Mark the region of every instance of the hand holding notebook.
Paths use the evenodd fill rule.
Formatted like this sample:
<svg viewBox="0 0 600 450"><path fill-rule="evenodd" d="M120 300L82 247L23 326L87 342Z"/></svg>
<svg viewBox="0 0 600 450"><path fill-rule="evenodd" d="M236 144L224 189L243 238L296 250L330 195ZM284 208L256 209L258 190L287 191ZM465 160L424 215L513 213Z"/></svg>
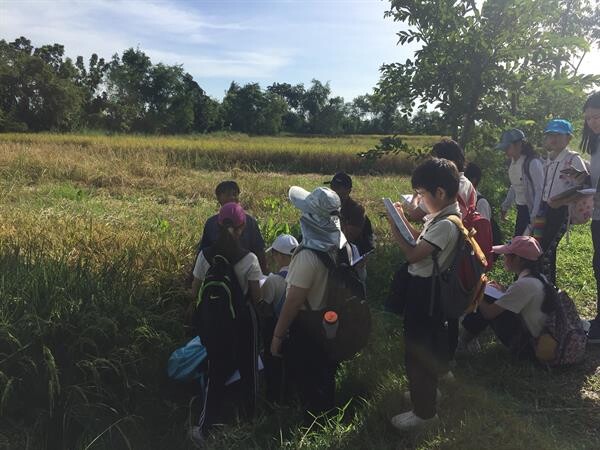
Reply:
<svg viewBox="0 0 600 450"><path fill-rule="evenodd" d="M416 246L416 242L411 232L407 226L404 220L401 216L396 207L389 198L382 198L383 202L386 208L387 215L391 220L395 226L398 231L398 235L408 244L413 247Z"/></svg>

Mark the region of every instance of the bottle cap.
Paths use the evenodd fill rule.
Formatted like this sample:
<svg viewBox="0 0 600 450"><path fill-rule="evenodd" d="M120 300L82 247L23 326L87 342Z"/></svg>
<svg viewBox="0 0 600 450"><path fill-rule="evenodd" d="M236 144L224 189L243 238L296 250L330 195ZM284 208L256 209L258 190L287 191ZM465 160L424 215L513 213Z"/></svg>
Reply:
<svg viewBox="0 0 600 450"><path fill-rule="evenodd" d="M326 322L331 324L337 322L338 318L338 316L336 312L334 311L326 311L324 314L324 319Z"/></svg>

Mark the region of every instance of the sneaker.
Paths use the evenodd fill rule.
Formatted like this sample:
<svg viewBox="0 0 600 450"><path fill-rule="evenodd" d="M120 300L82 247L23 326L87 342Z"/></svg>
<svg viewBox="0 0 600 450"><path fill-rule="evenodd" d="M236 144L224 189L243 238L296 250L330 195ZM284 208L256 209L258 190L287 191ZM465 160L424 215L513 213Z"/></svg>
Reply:
<svg viewBox="0 0 600 450"><path fill-rule="evenodd" d="M593 344L600 344L600 320L596 319L592 321L591 320L591 325L588 332L587 337L588 335L588 343Z"/></svg>
<svg viewBox="0 0 600 450"><path fill-rule="evenodd" d="M202 433L202 430L200 426L192 426L188 432L188 436L192 443L195 448L201 449L205 448L205 439Z"/></svg>
<svg viewBox="0 0 600 450"><path fill-rule="evenodd" d="M410 391L406 391L403 393L403 397L406 402L410 402L411 400L411 396ZM436 391L436 402L440 402L442 398L442 393L439 388Z"/></svg>
<svg viewBox="0 0 600 450"><path fill-rule="evenodd" d="M423 419L416 415L413 411L409 411L395 416L391 418L391 423L397 430L403 431L421 427L433 425L439 421L437 414L429 419Z"/></svg>
<svg viewBox="0 0 600 450"><path fill-rule="evenodd" d="M439 377L440 381L444 382L445 383L453 383L457 380L456 379L453 373L449 369L449 371Z"/></svg>

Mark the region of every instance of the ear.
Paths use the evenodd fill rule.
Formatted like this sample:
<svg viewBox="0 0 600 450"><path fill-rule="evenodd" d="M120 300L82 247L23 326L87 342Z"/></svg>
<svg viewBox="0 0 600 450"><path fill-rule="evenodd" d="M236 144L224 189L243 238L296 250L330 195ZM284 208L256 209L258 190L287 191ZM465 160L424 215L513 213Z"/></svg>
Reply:
<svg viewBox="0 0 600 450"><path fill-rule="evenodd" d="M443 188L439 187L436 188L435 196L437 199L442 200L442 201L447 199L447 195L445 190Z"/></svg>

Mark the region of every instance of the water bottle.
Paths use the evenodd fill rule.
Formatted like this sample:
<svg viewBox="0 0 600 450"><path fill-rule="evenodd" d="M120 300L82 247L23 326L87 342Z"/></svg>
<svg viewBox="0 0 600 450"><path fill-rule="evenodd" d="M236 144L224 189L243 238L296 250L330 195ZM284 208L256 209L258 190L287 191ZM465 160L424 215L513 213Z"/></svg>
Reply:
<svg viewBox="0 0 600 450"><path fill-rule="evenodd" d="M323 322L322 322L325 333L327 339L331 339L335 338L337 331L339 323L338 322L338 316L336 312L331 310L325 312L323 316Z"/></svg>

